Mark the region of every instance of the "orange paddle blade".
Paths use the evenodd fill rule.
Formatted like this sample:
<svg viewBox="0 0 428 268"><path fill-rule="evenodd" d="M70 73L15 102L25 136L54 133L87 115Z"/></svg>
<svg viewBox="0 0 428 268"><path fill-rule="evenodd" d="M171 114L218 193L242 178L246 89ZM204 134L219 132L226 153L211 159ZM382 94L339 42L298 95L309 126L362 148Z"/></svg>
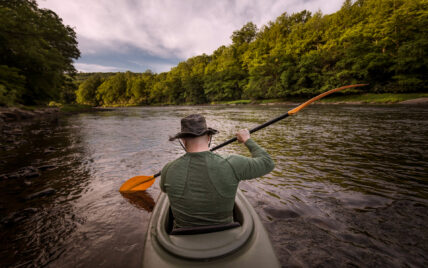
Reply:
<svg viewBox="0 0 428 268"><path fill-rule="evenodd" d="M123 183L119 190L122 193L129 193L146 190L148 188L154 183L155 179L154 175L150 175L152 176L135 176Z"/></svg>
<svg viewBox="0 0 428 268"><path fill-rule="evenodd" d="M332 93L345 89L349 88L365 86L369 84L354 84L356 85L351 85L345 86L330 90L319 95L307 101L295 108L287 112L290 115L294 114L298 112L302 109L314 102Z"/></svg>

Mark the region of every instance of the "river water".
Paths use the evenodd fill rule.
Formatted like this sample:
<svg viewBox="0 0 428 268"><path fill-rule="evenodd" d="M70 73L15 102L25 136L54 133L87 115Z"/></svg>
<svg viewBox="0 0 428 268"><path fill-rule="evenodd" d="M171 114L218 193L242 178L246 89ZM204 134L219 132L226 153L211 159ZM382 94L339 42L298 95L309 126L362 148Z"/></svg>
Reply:
<svg viewBox="0 0 428 268"><path fill-rule="evenodd" d="M312 105L299 113L252 135L254 139L270 153L276 164L275 170L266 176L239 184L261 218L283 266L339 266L428 267L428 107L399 105L370 106L356 105ZM254 127L289 110L293 106L198 106L194 107L153 107L121 108L105 111L67 116L56 119L24 123L3 130L0 146L0 267L26 267L37 266L60 267L139 267L148 223L159 192L158 183L139 195L122 195L117 191L123 182L135 175L150 175L160 170L165 163L184 153L178 143L169 142L168 137L179 131L179 119L191 113L201 113L206 116L209 126L221 131L213 140L214 145L231 138L237 129ZM249 155L243 144L231 144L217 152ZM41 191L46 194L33 195Z"/></svg>

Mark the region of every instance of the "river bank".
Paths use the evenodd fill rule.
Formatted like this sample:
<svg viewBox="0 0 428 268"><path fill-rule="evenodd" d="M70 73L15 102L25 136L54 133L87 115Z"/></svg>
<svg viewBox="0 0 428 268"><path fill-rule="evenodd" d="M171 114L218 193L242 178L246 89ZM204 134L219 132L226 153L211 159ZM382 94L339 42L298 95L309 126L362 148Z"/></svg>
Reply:
<svg viewBox="0 0 428 268"><path fill-rule="evenodd" d="M60 108L54 107L37 108L33 109L13 107L0 107L0 126L9 123L18 122L23 120L40 118L47 117L51 117L56 115L60 113Z"/></svg>
<svg viewBox="0 0 428 268"><path fill-rule="evenodd" d="M11 123L29 119L39 119L45 117L52 117L61 114L67 114L83 112L88 112L96 110L108 110L109 108L126 107L133 107L131 106L121 106L117 105L101 107L92 107L88 105L78 104L70 104L56 107L0 107L0 127L7 123ZM323 104L403 104L428 105L428 93L385 93L381 94L367 93L366 94L350 95L333 95L320 100L316 103ZM309 99L297 98L291 98L287 99L277 99L255 100L245 100L223 101L197 105L186 103L179 106L210 106L225 105L229 106L242 105L296 105L304 102ZM155 104L149 106L168 106L171 104Z"/></svg>
<svg viewBox="0 0 428 268"><path fill-rule="evenodd" d="M42 107L30 107L26 106L16 107L0 107L0 127L6 124L14 123L23 121L31 119L37 119L50 118L55 117L62 114L69 114L81 112L86 112L94 110L94 108L90 106L86 105L74 104L68 105L63 105L56 107L48 107L50 106Z"/></svg>
<svg viewBox="0 0 428 268"><path fill-rule="evenodd" d="M363 94L352 94L354 95L334 94L315 102L319 104L349 104L353 105L358 104L423 104L428 104L428 93L383 93L381 94L369 93ZM155 103L142 105L134 104L116 104L95 107L101 110L110 108L129 107L137 107L144 106L153 107L176 106L226 106L249 105L265 105L269 106L274 105L298 105L305 102L311 98L304 98L301 97L297 98L290 97L292 98L255 100L247 99L242 99L230 101L216 101L209 103L196 104L192 103L172 104L174 103Z"/></svg>
<svg viewBox="0 0 428 268"><path fill-rule="evenodd" d="M380 94L368 93L363 94L345 95L338 94L329 96L316 102L322 104L394 104L428 104L428 93L384 93ZM261 105L296 105L304 102L310 99L296 98L291 98L287 99L273 99L250 101L252 100L239 100L227 102L223 102L213 103L215 105L240 105L244 104Z"/></svg>
<svg viewBox="0 0 428 268"><path fill-rule="evenodd" d="M21 138L25 133L27 126L35 123L39 123L47 125L57 125L61 116L82 112L86 112L95 110L94 108L86 105L63 105L60 107L28 107L24 106L18 107L0 107L0 152L12 150L19 147L22 143ZM9 177L30 177L35 176L40 173L39 171L30 166L29 168L25 168L19 172L11 173ZM0 178L5 178L4 174L0 174Z"/></svg>

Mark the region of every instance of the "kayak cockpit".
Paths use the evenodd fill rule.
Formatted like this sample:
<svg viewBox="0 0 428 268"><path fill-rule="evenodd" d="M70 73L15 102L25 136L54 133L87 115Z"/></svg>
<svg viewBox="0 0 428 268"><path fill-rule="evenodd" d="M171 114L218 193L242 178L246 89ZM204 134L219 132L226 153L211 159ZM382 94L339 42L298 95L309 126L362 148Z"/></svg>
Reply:
<svg viewBox="0 0 428 268"><path fill-rule="evenodd" d="M166 193L161 193L154 209L147 234L144 249L142 266L145 268L170 267L200 267L215 268L219 267L226 268L244 267L248 268L271 267L280 267L279 263L269 239L268 235L254 209L239 189L235 199L234 221L239 222L239 226L232 228L215 232L186 235L173 235L169 233L172 229L172 215L169 214L170 208L170 204Z"/></svg>
<svg viewBox="0 0 428 268"><path fill-rule="evenodd" d="M241 226L239 222L234 222L230 223L217 225L206 226L190 227L176 228L169 232L167 232L171 235L188 235L203 234L207 233L223 231L229 229L235 228Z"/></svg>
<svg viewBox="0 0 428 268"><path fill-rule="evenodd" d="M153 236L162 248L171 254L181 258L205 260L221 257L235 252L245 245L252 235L254 227L254 221L253 216L250 212L249 204L243 201L241 197L242 193L238 194L235 200L234 219L236 222L226 226L215 226L203 228L191 228L180 233L172 233L172 224L173 220L169 201L167 195L162 193L157 203L160 206L158 211L168 211L169 213L152 214L153 227L151 231ZM189 235L182 235L187 233Z"/></svg>
<svg viewBox="0 0 428 268"><path fill-rule="evenodd" d="M241 226L243 221L242 213L235 204L233 212L233 216L234 222L225 224L213 225L207 226L187 227L177 228L173 228L174 217L170 206L168 216L166 224L166 230L168 234L173 235L188 235L201 234L215 232L223 231L229 229L235 228Z"/></svg>

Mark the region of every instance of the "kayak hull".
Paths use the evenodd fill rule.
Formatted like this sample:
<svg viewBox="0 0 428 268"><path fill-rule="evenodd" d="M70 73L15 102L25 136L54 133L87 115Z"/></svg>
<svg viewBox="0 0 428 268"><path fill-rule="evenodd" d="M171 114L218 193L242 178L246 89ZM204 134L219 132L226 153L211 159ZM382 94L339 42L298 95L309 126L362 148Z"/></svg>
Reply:
<svg viewBox="0 0 428 268"><path fill-rule="evenodd" d="M231 229L209 233L190 235L169 235L167 230L171 220L169 199L165 193L161 193L154 209L146 237L143 256L143 267L242 267L281 267L275 254L267 233L256 212L240 190L238 190L235 201L235 219L242 225Z"/></svg>

